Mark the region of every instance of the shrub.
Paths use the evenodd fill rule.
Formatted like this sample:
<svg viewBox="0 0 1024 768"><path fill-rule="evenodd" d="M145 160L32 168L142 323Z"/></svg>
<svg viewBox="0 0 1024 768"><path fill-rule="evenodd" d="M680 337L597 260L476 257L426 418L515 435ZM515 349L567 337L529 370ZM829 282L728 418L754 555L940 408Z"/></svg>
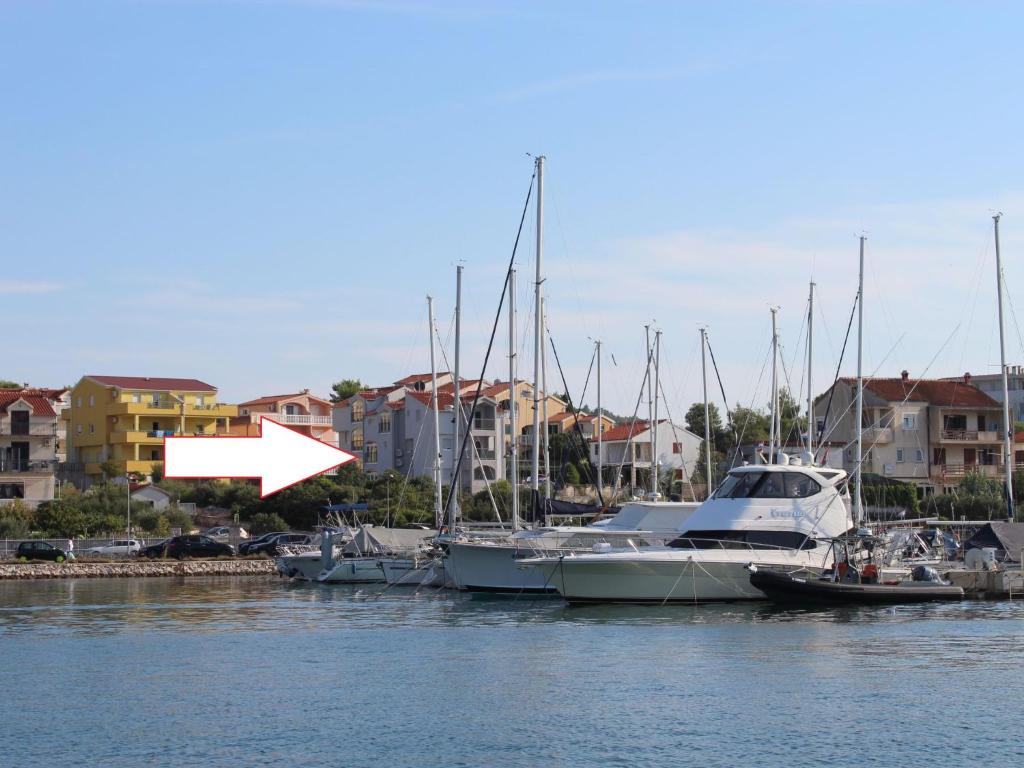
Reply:
<svg viewBox="0 0 1024 768"><path fill-rule="evenodd" d="M254 515L249 522L248 528L248 532L252 535L256 536L275 531L287 530L287 524L279 515L272 513L262 512Z"/></svg>

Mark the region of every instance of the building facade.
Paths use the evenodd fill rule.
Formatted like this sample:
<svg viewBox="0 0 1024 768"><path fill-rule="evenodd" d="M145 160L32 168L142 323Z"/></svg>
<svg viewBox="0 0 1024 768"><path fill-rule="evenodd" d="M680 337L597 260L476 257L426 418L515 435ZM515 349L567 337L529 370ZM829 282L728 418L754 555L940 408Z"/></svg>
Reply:
<svg viewBox="0 0 1024 768"><path fill-rule="evenodd" d="M72 388L68 437L68 462L81 468L87 478L98 479L103 475L102 464L112 460L118 474L132 473L149 476L155 464L163 462L164 437L176 435L210 436L229 433L232 419L238 415L237 406L216 402L217 388L196 379L86 375Z"/></svg>
<svg viewBox="0 0 1024 768"><path fill-rule="evenodd" d="M0 504L18 500L33 506L54 498L56 473L60 448L60 403L67 390L24 388L0 389Z"/></svg>
<svg viewBox="0 0 1024 768"><path fill-rule="evenodd" d="M862 428L863 471L913 483L925 494L957 487L965 472L972 471L995 477L1004 474L1002 455L1002 405L973 384L964 381L912 379L905 370L900 378L865 381ZM844 378L814 401L815 420L819 435L841 452L843 469L854 471L856 430L855 417L856 379Z"/></svg>
<svg viewBox="0 0 1024 768"><path fill-rule="evenodd" d="M601 443L603 472L605 484L631 488L636 494L646 489L651 475L652 453L650 424L646 421L637 421L617 425L604 431ZM667 419L658 421L657 429L658 465L661 472L670 469L673 474L673 483L688 483L697 463L702 439L685 428L674 424ZM593 438L590 442L591 460L596 467L598 463L598 442Z"/></svg>
<svg viewBox="0 0 1024 768"><path fill-rule="evenodd" d="M334 445L338 445L338 436L333 427L333 405L329 400L310 394L310 389L305 389L298 393L263 397L238 404L238 417L231 420L230 432L235 435L254 436L259 434L259 423L261 418L265 417L315 439Z"/></svg>

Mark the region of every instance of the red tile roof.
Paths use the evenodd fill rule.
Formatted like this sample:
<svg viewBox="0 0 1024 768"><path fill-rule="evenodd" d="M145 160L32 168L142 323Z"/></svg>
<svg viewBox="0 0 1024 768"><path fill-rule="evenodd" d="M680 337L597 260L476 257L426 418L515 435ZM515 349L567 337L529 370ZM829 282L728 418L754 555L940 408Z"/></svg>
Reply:
<svg viewBox="0 0 1024 768"><path fill-rule="evenodd" d="M976 387L972 385L954 381L919 379L886 378L865 380L865 388L888 402L927 402L935 406L991 408L999 407L999 403ZM856 378L843 378L843 382L856 387Z"/></svg>
<svg viewBox="0 0 1024 768"><path fill-rule="evenodd" d="M468 388L472 388L474 392L481 380L475 379L464 379L460 381L460 389L464 390ZM449 383L442 384L438 386L438 392L454 392L454 382L447 382Z"/></svg>
<svg viewBox="0 0 1024 768"><path fill-rule="evenodd" d="M413 374L394 382L394 384L398 386L411 385L417 383L426 382L431 380L433 375L430 373L424 373L422 374ZM438 372L436 376L443 376L448 375L448 372Z"/></svg>
<svg viewBox="0 0 1024 768"><path fill-rule="evenodd" d="M155 377L106 376L96 375L86 375L86 378L92 379L106 385L126 389L159 390L165 390L211 392L216 391L216 387L195 379Z"/></svg>
<svg viewBox="0 0 1024 768"><path fill-rule="evenodd" d="M57 416L53 408L48 397L44 393L54 390L24 389L0 389L0 412L6 412L9 406L20 400L26 401L34 416Z"/></svg>
<svg viewBox="0 0 1024 768"><path fill-rule="evenodd" d="M266 404L271 404L286 400L297 398L306 397L325 403L330 401L319 397L308 392L299 392L299 393L267 396L237 404L241 407Z"/></svg>
<svg viewBox="0 0 1024 768"><path fill-rule="evenodd" d="M604 431L602 439L603 442L616 441L636 440L638 436L648 430L649 424L646 420L642 421L639 420L635 422L627 422L623 423ZM662 419L657 422L660 424L666 423L667 419Z"/></svg>
<svg viewBox="0 0 1024 768"><path fill-rule="evenodd" d="M432 407L433 403L433 398L431 393L427 392L408 391L406 397L412 397L428 407ZM453 407L454 402L454 398L451 393L447 393L437 392L438 407L441 411L449 407Z"/></svg>

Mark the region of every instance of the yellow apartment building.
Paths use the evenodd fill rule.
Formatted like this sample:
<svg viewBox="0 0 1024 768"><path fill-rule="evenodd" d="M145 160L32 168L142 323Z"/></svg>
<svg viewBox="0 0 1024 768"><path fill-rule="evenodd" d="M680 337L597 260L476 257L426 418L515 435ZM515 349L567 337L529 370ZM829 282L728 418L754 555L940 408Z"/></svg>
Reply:
<svg viewBox="0 0 1024 768"><path fill-rule="evenodd" d="M107 461L115 461L121 473L151 474L154 462L163 462L164 437L175 435L212 435L227 433L238 412L237 406L216 402L217 388L196 379L86 375L72 388L67 430L68 462L80 465L87 476L96 478L102 475L101 465Z"/></svg>

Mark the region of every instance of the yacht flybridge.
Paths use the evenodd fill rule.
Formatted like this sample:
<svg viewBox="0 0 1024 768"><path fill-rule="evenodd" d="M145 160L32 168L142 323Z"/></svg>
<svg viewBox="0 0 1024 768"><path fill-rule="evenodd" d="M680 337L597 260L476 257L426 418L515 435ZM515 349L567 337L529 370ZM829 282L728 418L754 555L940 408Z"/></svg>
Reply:
<svg viewBox="0 0 1024 768"><path fill-rule="evenodd" d="M780 464L747 466L732 469L716 492L691 515L680 534L665 546L598 551L532 558L520 561L520 567L533 569L544 582L551 585L570 603L607 602L648 603L723 601L761 599L765 595L750 585L748 564L788 571L804 570L816 573L832 565L833 553L828 541L847 533L852 527L846 472L836 469L793 463L783 456Z"/></svg>

